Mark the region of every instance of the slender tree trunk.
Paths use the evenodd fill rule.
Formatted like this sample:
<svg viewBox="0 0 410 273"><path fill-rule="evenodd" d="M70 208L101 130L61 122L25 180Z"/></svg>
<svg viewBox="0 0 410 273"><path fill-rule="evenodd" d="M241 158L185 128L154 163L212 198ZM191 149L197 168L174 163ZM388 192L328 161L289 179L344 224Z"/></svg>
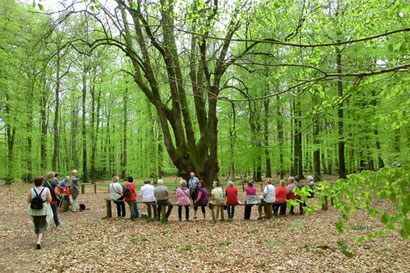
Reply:
<svg viewBox="0 0 410 273"><path fill-rule="evenodd" d="M345 142L343 134L344 119L343 121L344 116L343 103L341 103L338 108L338 133L339 137L338 146L338 156L339 178L346 178L345 155ZM337 73L341 74L342 72L342 58L341 51L339 47L336 47L336 57ZM343 88L342 77L338 77L337 87L338 93L338 95L341 99L343 96Z"/></svg>
<svg viewBox="0 0 410 273"><path fill-rule="evenodd" d="M77 169L78 169L79 165L79 161L78 154L77 145L78 125L78 109L79 111L78 102L76 98L77 97L73 97L72 103L71 120L72 124L71 129L71 150L72 164L73 164L72 168Z"/></svg>
<svg viewBox="0 0 410 273"><path fill-rule="evenodd" d="M282 117L279 100L279 96L277 99L277 113L278 117L277 124L277 130L279 146L279 174L281 179L285 178L284 177L285 172L284 171L284 166L283 147L283 140L284 142L283 133L283 124Z"/></svg>
<svg viewBox="0 0 410 273"><path fill-rule="evenodd" d="M44 173L46 172L47 164L47 133L48 125L46 109L47 101L47 96L46 83L44 78L44 83L41 96L40 105L41 127L41 159L40 157L41 165L41 172Z"/></svg>
<svg viewBox="0 0 410 273"><path fill-rule="evenodd" d="M265 112L264 121L264 143L265 159L266 173L266 177L272 177L271 165L271 161L269 151L269 127L268 123L269 115L269 100L264 100L264 114Z"/></svg>
<svg viewBox="0 0 410 273"><path fill-rule="evenodd" d="M59 159L59 126L58 128L60 101L59 97L60 93L60 55L58 50L56 58L57 58L56 86L55 91L55 111L53 128L54 134L54 147L52 161L52 167L53 171L57 171L57 163Z"/></svg>
<svg viewBox="0 0 410 273"><path fill-rule="evenodd" d="M124 180L127 178L127 137L128 117L128 87L126 87L125 90L124 94L123 113L123 121L124 119L123 128L123 145L122 164L122 173L121 175ZM128 84L127 80L125 84Z"/></svg>
<svg viewBox="0 0 410 273"><path fill-rule="evenodd" d="M82 164L83 168L83 179L84 183L88 183L88 179L87 158L87 142L86 121L86 103L87 85L86 76L88 72L88 67L84 67L84 70L82 76L82 82L83 86L82 95L82 140L83 160Z"/></svg>
<svg viewBox="0 0 410 273"><path fill-rule="evenodd" d="M29 89L29 91L27 105L28 121L27 119L26 128L27 133L26 142L26 163L27 169L26 173L24 177L24 181L31 183L33 179L33 166L32 157L33 135L33 100L34 86L34 82Z"/></svg>
<svg viewBox="0 0 410 273"><path fill-rule="evenodd" d="M314 167L314 181L320 181L321 179L321 174L320 161L321 157L320 152L320 142L319 138L320 126L319 121L316 121L314 125L313 133L314 151L313 155Z"/></svg>
<svg viewBox="0 0 410 273"><path fill-rule="evenodd" d="M93 68L92 85L90 86L91 102L91 131L90 129L91 137L91 157L90 176L90 180L91 180L93 184L96 180L96 169L95 164L96 158L97 136L95 120L96 120L95 104L95 87L96 73L96 69L95 67Z"/></svg>

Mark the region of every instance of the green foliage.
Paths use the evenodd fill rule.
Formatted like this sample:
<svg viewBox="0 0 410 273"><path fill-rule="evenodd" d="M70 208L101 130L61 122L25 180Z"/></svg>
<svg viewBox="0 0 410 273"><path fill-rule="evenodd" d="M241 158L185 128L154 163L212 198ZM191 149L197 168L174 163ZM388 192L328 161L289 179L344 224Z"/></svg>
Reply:
<svg viewBox="0 0 410 273"><path fill-rule="evenodd" d="M384 225L384 229L372 232L370 234L361 236L357 240L369 239L382 236L389 230L400 229L399 233L403 239L408 240L410 222L408 218L410 203L409 185L410 177L410 163L407 161L398 166L394 167L385 167L376 172L366 171L357 174L349 175L347 180L342 179L333 184L323 182L320 186L316 187L316 194L320 195L321 202L324 202L323 195L326 194L328 198L333 198L334 202L334 208L339 211L342 211L341 220L336 223L337 230L341 233L348 228L345 223L349 220L348 214L353 211L360 210L365 210L374 218L379 218L381 223ZM371 202L375 197L392 203L394 208L393 212L385 211L378 206L376 202Z"/></svg>

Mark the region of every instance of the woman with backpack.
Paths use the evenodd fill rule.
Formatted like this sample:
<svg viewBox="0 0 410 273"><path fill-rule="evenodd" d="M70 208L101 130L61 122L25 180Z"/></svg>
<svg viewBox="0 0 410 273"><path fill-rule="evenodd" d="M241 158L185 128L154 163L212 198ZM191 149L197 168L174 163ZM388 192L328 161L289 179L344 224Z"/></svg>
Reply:
<svg viewBox="0 0 410 273"><path fill-rule="evenodd" d="M53 212L50 205L52 198L49 190L47 187L43 187L43 177L38 176L34 180L34 185L36 186L29 190L27 197L28 207L28 214L32 217L34 225L35 231L36 236L37 234L36 248L41 250L41 242L43 235L48 227L48 223L53 219Z"/></svg>
<svg viewBox="0 0 410 273"><path fill-rule="evenodd" d="M114 201L117 207L117 216L120 217L125 217L125 206L123 194L123 190L121 185L119 182L119 177L114 175L113 179L113 183L109 184L110 200Z"/></svg>
<svg viewBox="0 0 410 273"><path fill-rule="evenodd" d="M133 183L133 177L129 176L127 180L129 181L125 184L124 185L123 191L124 201L127 202L130 207L130 212L132 209L133 206L132 217L134 219L139 218L139 211L136 199L136 187Z"/></svg>

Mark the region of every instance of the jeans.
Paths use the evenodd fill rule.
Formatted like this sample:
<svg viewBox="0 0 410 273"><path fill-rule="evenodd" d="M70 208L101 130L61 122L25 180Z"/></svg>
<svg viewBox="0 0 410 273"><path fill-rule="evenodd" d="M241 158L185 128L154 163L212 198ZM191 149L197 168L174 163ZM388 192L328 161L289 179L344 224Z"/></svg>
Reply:
<svg viewBox="0 0 410 273"><path fill-rule="evenodd" d="M171 202L167 199L168 200L157 200L157 219L160 220L161 216L161 210L162 206L168 206L168 209L165 216L167 220L168 218L171 213L173 206Z"/></svg>
<svg viewBox="0 0 410 273"><path fill-rule="evenodd" d="M147 206L148 216L150 218L152 218L152 214L151 207L152 207L154 214L154 218L157 219L157 207L155 202L145 202L143 203Z"/></svg>
<svg viewBox="0 0 410 273"><path fill-rule="evenodd" d="M132 217L134 218L138 218L140 217L139 213L138 204L137 206L137 201L135 200L131 201L127 201L127 202L130 207L131 210L131 204L134 203L134 211L132 213Z"/></svg>
<svg viewBox="0 0 410 273"><path fill-rule="evenodd" d="M60 224L58 217L57 210L57 204L51 204L51 209L52 207L54 221L56 226L59 226Z"/></svg>
<svg viewBox="0 0 410 273"><path fill-rule="evenodd" d="M253 204L249 204L248 206L248 203L245 207L244 218L245 220L249 220L250 219L252 207L255 205Z"/></svg>
<svg viewBox="0 0 410 273"><path fill-rule="evenodd" d="M275 204L273 208L274 215L279 215L277 214L279 209L280 207L280 215L285 215L286 213L286 203L281 203L283 204Z"/></svg>
<svg viewBox="0 0 410 273"><path fill-rule="evenodd" d="M231 220L234 216L235 209L235 205L229 205L228 204L227 209L228 218L231 218Z"/></svg>
<svg viewBox="0 0 410 273"><path fill-rule="evenodd" d="M117 209L117 216L120 217L125 217L126 215L125 208L125 204L124 202L120 202L114 201L115 205L116 203ZM118 199L116 200L122 200L125 198L121 197Z"/></svg>
<svg viewBox="0 0 410 273"><path fill-rule="evenodd" d="M181 221L182 217L182 207L185 207L185 212L186 220L190 219L189 218L189 206L180 206L179 204L178 209L178 216Z"/></svg>

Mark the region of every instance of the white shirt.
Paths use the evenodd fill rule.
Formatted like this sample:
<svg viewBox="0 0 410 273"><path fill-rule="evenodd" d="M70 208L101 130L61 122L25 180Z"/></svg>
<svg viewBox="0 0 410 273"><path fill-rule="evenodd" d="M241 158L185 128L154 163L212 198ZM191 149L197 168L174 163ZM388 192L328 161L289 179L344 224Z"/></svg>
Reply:
<svg viewBox="0 0 410 273"><path fill-rule="evenodd" d="M274 203L275 201L275 187L273 185L269 184L265 186L263 193L265 193L267 194L264 199L265 202L270 203Z"/></svg>
<svg viewBox="0 0 410 273"><path fill-rule="evenodd" d="M112 183L109 185L110 197L111 200L119 200L117 199L121 198L123 192L121 184L120 185L117 181L116 183Z"/></svg>
<svg viewBox="0 0 410 273"><path fill-rule="evenodd" d="M154 192L155 188L154 186L149 184L145 184L145 185L141 187L140 192L140 193L142 196L142 202L155 202Z"/></svg>

